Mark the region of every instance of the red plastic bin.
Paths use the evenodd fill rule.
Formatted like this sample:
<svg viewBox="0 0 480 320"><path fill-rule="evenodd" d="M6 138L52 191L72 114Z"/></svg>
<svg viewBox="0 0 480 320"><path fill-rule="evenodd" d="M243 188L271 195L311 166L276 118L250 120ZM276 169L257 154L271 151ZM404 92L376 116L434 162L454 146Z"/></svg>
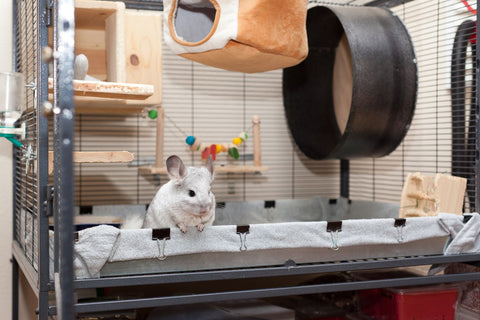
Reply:
<svg viewBox="0 0 480 320"><path fill-rule="evenodd" d="M390 289L372 290L366 290L360 293L360 299L362 306L362 311L378 320L429 320L433 319L454 320L455 316L455 309L458 292L457 288L441 286L431 286L427 287L417 287ZM366 299L369 303L365 305ZM373 304L372 305L372 301L377 301Z"/></svg>

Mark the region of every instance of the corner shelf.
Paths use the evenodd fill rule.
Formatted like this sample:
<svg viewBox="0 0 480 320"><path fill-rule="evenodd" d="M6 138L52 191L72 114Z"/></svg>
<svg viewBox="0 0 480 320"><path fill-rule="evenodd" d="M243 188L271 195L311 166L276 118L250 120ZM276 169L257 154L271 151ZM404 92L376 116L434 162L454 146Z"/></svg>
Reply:
<svg viewBox="0 0 480 320"><path fill-rule="evenodd" d="M215 173L259 173L268 171L268 167L261 165L260 129L260 118L257 116L253 116L252 120L253 126L253 158L254 156L253 165L247 166L233 165L219 166L215 166ZM157 126L156 152L155 157L155 164L151 166L143 166L138 168L139 173L145 175L167 174L166 167L163 166L164 127L164 111L163 107L158 107Z"/></svg>

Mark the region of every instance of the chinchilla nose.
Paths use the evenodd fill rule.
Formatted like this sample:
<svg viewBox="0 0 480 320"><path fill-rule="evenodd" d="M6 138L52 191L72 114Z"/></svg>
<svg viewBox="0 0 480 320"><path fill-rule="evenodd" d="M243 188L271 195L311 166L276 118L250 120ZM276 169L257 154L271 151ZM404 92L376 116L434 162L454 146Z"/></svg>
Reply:
<svg viewBox="0 0 480 320"><path fill-rule="evenodd" d="M201 207L201 210L204 211L208 211L210 209L211 205L209 203L205 203L207 204L203 204Z"/></svg>

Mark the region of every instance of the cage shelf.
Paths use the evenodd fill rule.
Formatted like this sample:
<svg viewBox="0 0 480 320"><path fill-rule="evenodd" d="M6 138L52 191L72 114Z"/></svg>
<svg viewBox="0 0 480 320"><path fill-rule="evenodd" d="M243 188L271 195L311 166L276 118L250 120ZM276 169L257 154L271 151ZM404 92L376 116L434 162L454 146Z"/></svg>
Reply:
<svg viewBox="0 0 480 320"><path fill-rule="evenodd" d="M76 163L123 163L130 162L134 159L134 155L127 151L116 151L94 152L86 152L83 151L79 152L73 152L73 162ZM54 165L54 152L49 150L49 174L53 173Z"/></svg>
<svg viewBox="0 0 480 320"><path fill-rule="evenodd" d="M79 96L86 96L102 98L123 99L127 99L144 100L151 96L154 92L153 85L139 84L126 83L80 80L73 80L73 85L74 95ZM49 78L49 92L53 94L53 79Z"/></svg>
<svg viewBox="0 0 480 320"><path fill-rule="evenodd" d="M123 113L138 112L145 108L145 105L138 106L126 103L126 99L131 100L146 100L154 94L154 85L126 83L95 81L73 80L73 89L75 97L76 111L78 113L90 112L91 113L103 113L107 112L116 113ZM53 93L53 79L49 78L48 86L49 88L49 93Z"/></svg>

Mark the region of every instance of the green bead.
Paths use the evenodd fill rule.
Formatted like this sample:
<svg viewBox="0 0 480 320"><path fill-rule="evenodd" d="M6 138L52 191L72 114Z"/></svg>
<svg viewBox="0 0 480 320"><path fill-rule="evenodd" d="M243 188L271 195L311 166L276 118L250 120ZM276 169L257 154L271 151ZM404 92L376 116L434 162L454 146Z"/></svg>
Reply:
<svg viewBox="0 0 480 320"><path fill-rule="evenodd" d="M158 116L158 111L154 109L150 110L149 109L148 116L151 119L156 119Z"/></svg>
<svg viewBox="0 0 480 320"><path fill-rule="evenodd" d="M230 156L236 160L238 160L240 155L239 154L238 149L234 147L230 148L228 150L229 157Z"/></svg>

